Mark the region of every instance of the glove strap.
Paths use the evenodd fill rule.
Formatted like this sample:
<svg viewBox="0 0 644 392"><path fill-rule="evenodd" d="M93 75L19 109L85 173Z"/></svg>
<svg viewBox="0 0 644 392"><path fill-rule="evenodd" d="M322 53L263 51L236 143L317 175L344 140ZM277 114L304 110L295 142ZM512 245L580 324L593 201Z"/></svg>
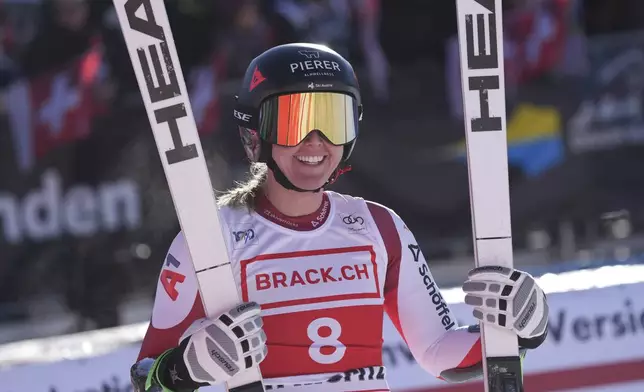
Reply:
<svg viewBox="0 0 644 392"><path fill-rule="evenodd" d="M153 387L157 386L161 387L162 392L175 392L168 388L166 388L160 380L159 373L160 364L167 356L173 349L168 349L161 354L157 358L152 365L151 369L148 373L145 385L145 391L151 392Z"/></svg>
<svg viewBox="0 0 644 392"><path fill-rule="evenodd" d="M187 368L184 362L183 356L189 339L185 339L178 347L166 350L157 358L147 378L153 377L150 384L155 383L162 387L162 392L193 392L202 387L212 385L209 383L203 383L195 381L191 378ZM173 385L172 389L167 387L167 385Z"/></svg>

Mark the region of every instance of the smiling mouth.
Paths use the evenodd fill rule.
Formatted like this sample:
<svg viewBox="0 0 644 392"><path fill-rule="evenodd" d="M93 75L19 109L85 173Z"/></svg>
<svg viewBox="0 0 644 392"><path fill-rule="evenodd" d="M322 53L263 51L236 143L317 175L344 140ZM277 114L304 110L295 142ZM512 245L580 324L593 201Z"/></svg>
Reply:
<svg viewBox="0 0 644 392"><path fill-rule="evenodd" d="M327 156L295 156L296 159L301 163L313 166L318 165L325 161L326 157Z"/></svg>

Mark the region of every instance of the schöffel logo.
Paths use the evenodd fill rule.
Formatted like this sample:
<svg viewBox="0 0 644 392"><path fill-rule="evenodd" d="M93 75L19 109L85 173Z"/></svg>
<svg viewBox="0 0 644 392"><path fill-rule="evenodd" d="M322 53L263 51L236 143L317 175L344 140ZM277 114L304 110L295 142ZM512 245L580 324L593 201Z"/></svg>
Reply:
<svg viewBox="0 0 644 392"><path fill-rule="evenodd" d="M427 291L435 307L437 314L441 319L441 322L445 330L449 330L455 326L455 322L451 319L450 310L442 296L437 286L433 280L427 264L420 261L421 251L420 247L416 244L409 244L408 247L415 262L420 264L418 270Z"/></svg>
<svg viewBox="0 0 644 392"><path fill-rule="evenodd" d="M239 249L249 245L256 244L257 242L257 237L253 228L244 229L236 230L232 232L234 241L234 248Z"/></svg>

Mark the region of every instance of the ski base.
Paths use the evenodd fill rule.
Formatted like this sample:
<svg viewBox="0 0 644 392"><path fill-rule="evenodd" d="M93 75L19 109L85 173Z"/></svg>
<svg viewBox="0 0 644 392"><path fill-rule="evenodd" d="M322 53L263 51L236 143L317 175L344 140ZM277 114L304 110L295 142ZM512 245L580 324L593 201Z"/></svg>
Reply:
<svg viewBox="0 0 644 392"><path fill-rule="evenodd" d="M518 356L512 356L510 357L488 357L487 360L488 386L488 392L524 392L522 376L522 367L521 358Z"/></svg>
<svg viewBox="0 0 644 392"><path fill-rule="evenodd" d="M232 388L229 389L229 392L264 392L264 389L262 381L257 381L251 383Z"/></svg>

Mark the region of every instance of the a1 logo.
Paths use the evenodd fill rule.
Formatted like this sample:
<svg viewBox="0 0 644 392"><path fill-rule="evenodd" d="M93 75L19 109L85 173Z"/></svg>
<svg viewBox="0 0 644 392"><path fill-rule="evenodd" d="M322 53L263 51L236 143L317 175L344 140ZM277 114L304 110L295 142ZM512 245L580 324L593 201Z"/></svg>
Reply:
<svg viewBox="0 0 644 392"><path fill-rule="evenodd" d="M185 281L185 275L171 270L167 268L164 268L161 273L160 277L160 281L165 291L172 300L172 301L176 301L178 297L179 293L176 288L177 283L181 283ZM168 256L166 259L166 267L169 267L171 265L175 268L179 268L180 263L172 254L168 254Z"/></svg>
<svg viewBox="0 0 644 392"><path fill-rule="evenodd" d="M187 255L185 255L182 249L175 249L172 254L168 253L162 270L160 274L156 290L154 307L152 314L152 326L158 329L166 329L171 328L179 324L187 317L194 305L198 294L198 290L196 277L189 262L185 262Z"/></svg>

